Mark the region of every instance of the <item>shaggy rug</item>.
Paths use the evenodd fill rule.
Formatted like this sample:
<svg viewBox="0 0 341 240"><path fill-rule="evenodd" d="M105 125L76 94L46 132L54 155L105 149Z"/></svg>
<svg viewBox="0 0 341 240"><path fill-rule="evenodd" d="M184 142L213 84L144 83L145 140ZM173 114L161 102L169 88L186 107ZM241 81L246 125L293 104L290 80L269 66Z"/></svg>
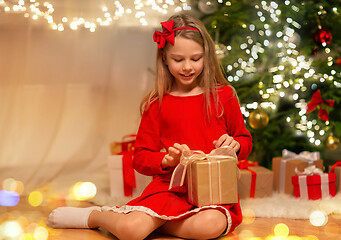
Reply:
<svg viewBox="0 0 341 240"><path fill-rule="evenodd" d="M334 198L328 198L320 200L302 200L289 195L283 194L274 193L271 197L250 199L241 199L241 207L243 211L248 210L253 212L255 217L265 217L269 218L274 217L278 217L294 219L309 219L310 214L314 211L318 210L323 212L328 215L331 214L341 214L341 193L338 193Z"/></svg>
<svg viewBox="0 0 341 240"><path fill-rule="evenodd" d="M274 193L271 197L250 199L241 199L240 203L243 211L244 212L252 213L255 217L268 217L266 218L278 217L294 219L308 219L312 212L317 210L322 211L327 215L332 214L341 214L341 193L338 193L334 198L330 198L321 200L304 200L298 199L293 196L282 194ZM110 198L109 196L105 196L97 196L93 199L93 203L97 205L106 206L122 206L131 199L126 197L118 198Z"/></svg>

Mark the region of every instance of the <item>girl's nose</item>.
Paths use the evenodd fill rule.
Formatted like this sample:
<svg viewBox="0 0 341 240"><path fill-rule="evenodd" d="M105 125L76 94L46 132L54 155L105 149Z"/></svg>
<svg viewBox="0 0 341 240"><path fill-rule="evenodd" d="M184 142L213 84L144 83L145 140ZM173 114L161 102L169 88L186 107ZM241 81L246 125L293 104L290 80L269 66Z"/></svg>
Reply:
<svg viewBox="0 0 341 240"><path fill-rule="evenodd" d="M183 66L183 70L185 71L189 71L192 70L192 65L187 61L186 61Z"/></svg>

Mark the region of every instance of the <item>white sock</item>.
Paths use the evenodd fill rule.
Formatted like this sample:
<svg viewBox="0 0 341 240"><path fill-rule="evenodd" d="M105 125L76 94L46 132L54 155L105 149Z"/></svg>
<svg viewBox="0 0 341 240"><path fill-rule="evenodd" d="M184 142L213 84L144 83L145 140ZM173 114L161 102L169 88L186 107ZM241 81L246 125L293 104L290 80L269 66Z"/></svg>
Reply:
<svg viewBox="0 0 341 240"><path fill-rule="evenodd" d="M48 217L47 224L49 226L55 228L89 228L88 223L88 218L92 211L97 210L97 211L101 211L101 207L95 206L91 207L84 208L70 207L60 207L53 210Z"/></svg>

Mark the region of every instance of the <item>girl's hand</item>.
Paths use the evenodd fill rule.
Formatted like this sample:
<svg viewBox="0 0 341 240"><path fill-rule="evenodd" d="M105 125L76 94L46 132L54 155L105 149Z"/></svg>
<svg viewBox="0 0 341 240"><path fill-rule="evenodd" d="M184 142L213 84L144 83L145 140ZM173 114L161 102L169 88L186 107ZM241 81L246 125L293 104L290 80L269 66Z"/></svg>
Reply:
<svg viewBox="0 0 341 240"><path fill-rule="evenodd" d="M168 148L168 153L163 159L161 163L162 168L164 169L169 167L173 167L177 165L180 161L181 155L184 150L190 150L188 146L185 144L181 144L175 143L173 146Z"/></svg>
<svg viewBox="0 0 341 240"><path fill-rule="evenodd" d="M227 146L232 147L237 153L240 148L240 144L230 136L228 134L224 134L217 140L213 141L215 148L224 147L222 146Z"/></svg>

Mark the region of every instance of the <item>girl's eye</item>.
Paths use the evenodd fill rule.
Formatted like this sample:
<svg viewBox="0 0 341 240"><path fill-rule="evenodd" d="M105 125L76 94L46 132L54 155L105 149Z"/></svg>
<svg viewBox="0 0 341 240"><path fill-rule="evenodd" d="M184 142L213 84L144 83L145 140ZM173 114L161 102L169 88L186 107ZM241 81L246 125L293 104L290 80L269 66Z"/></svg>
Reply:
<svg viewBox="0 0 341 240"><path fill-rule="evenodd" d="M179 59L174 59L175 62L181 62L183 60Z"/></svg>
<svg viewBox="0 0 341 240"><path fill-rule="evenodd" d="M200 60L202 58L197 58L195 59L191 59L196 62Z"/></svg>

